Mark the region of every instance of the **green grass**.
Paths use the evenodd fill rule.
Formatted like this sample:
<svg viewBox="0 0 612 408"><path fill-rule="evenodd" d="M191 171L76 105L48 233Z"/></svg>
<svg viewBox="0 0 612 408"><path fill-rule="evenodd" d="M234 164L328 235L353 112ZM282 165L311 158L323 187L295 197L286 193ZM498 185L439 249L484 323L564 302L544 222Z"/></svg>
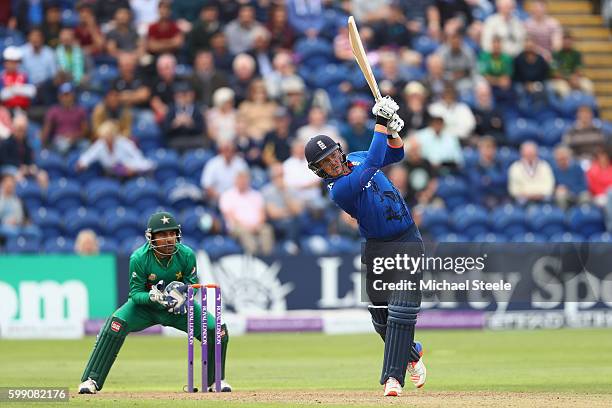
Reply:
<svg viewBox="0 0 612 408"><path fill-rule="evenodd" d="M428 377L426 392L550 392L576 395L599 394L612 394L612 330L594 329L590 330L524 331L418 331L418 338L425 346ZM227 377L236 390L259 393L288 390L299 390L325 393L379 391L378 381L383 349L382 343L376 335L327 336L319 334L267 334L235 337L230 340ZM186 339L180 338L133 336L127 339L105 385L103 393L132 392L141 396L149 392L164 392L184 398L179 392L186 381ZM0 340L0 386L62 386L75 390L94 341L93 336L82 340L68 341L18 341ZM89 399L72 400L72 403L89 407L115 405L118 401L130 406L168 406L169 400L131 398L101 399L96 396ZM290 402L252 403L245 401L217 401L207 398L206 407L240 407L289 406ZM172 406L186 406L196 401L172 401ZM197 358L195 373L198 382L199 362ZM323 406L313 400L311 406Z"/></svg>

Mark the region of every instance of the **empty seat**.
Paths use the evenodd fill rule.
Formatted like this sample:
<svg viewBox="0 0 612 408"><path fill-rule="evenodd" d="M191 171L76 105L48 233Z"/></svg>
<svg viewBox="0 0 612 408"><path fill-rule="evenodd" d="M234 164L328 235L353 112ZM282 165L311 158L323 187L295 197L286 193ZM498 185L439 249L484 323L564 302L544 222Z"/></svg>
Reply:
<svg viewBox="0 0 612 408"><path fill-rule="evenodd" d="M46 240L44 247L44 251L47 253L60 253L67 254L74 253L74 247L75 241L68 237L59 236L51 239Z"/></svg>
<svg viewBox="0 0 612 408"><path fill-rule="evenodd" d="M131 209L123 207L111 208L104 213L104 235L108 237L112 237L119 243L129 237L140 235L144 235L147 221L146 217L150 216L150 214L143 214Z"/></svg>
<svg viewBox="0 0 612 408"><path fill-rule="evenodd" d="M489 219L487 211L484 208L471 204L465 206L457 209L453 212L452 219L455 231L472 238L480 234L484 234L489 232Z"/></svg>
<svg viewBox="0 0 612 408"><path fill-rule="evenodd" d="M594 205L584 204L570 210L567 217L567 222L571 231L575 232L588 237L592 236L598 233L603 233L605 230L604 217L600 209Z"/></svg>
<svg viewBox="0 0 612 408"><path fill-rule="evenodd" d="M565 215L560 208L547 204L539 207L530 208L527 212L527 216L531 231L549 237L566 231Z"/></svg>
<svg viewBox="0 0 612 408"><path fill-rule="evenodd" d="M82 206L81 193L81 187L77 182L65 178L61 178L55 182L51 182L48 189L47 200L48 205L52 208L55 208L61 211L65 211L69 209L73 209Z"/></svg>
<svg viewBox="0 0 612 408"><path fill-rule="evenodd" d="M99 212L94 209L83 207L70 210L65 213L64 222L65 230L68 237L76 237L81 230L90 229L99 234L102 232L102 220Z"/></svg>
<svg viewBox="0 0 612 408"><path fill-rule="evenodd" d="M491 224L494 231L499 234L504 234L508 237L512 237L519 234L523 234L528 231L528 226L525 211L520 207L511 204L507 204L494 210L491 215Z"/></svg>

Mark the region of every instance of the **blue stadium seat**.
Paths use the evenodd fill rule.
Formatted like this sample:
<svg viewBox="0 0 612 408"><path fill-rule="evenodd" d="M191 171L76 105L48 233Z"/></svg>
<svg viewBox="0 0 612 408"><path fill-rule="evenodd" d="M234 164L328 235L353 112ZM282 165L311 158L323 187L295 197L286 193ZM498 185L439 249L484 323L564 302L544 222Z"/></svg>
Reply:
<svg viewBox="0 0 612 408"><path fill-rule="evenodd" d="M47 253L56 253L67 254L74 253L74 248L75 240L68 237L58 236L51 239L46 240L43 250Z"/></svg>
<svg viewBox="0 0 612 408"><path fill-rule="evenodd" d="M50 208L41 207L30 214L32 222L40 228L43 237L47 239L62 235L64 233L63 220L58 211Z"/></svg>
<svg viewBox="0 0 612 408"><path fill-rule="evenodd" d="M64 218L65 220L64 224L66 235L75 238L81 230L87 229L91 229L99 235L102 231L102 221L99 212L94 209L91 209L83 207L66 211Z"/></svg>
<svg viewBox="0 0 612 408"><path fill-rule="evenodd" d="M498 149L496 158L497 157L503 165L507 168L513 163L518 160L520 156L519 152L515 149L507 146L503 146Z"/></svg>
<svg viewBox="0 0 612 408"><path fill-rule="evenodd" d="M42 191L40 187L36 181L30 179L26 179L16 185L16 193L18 197L22 200L27 208L30 212L34 212L44 204L44 196Z"/></svg>
<svg viewBox="0 0 612 408"><path fill-rule="evenodd" d="M130 254L138 248L144 244L145 244L146 240L143 234L139 235L128 237L121 241L118 247L118 252L121 254Z"/></svg>
<svg viewBox="0 0 612 408"><path fill-rule="evenodd" d="M155 152L163 152L165 153L151 158L156 161L156 167L154 171L155 179L161 184L165 183L166 181L174 179L181 176L182 171L182 167L177 154L168 154L165 152L172 152L163 149L159 149Z"/></svg>
<svg viewBox="0 0 612 408"><path fill-rule="evenodd" d="M90 181L85 188L85 195L88 206L95 207L98 211L103 212L110 208L115 208L121 204L121 196L120 192L121 186L117 180L105 178L97 178Z"/></svg>
<svg viewBox="0 0 612 408"><path fill-rule="evenodd" d="M447 176L440 179L436 195L443 199L449 209L452 210L468 203L468 189L464 180L458 177L452 176Z"/></svg>
<svg viewBox="0 0 612 408"><path fill-rule="evenodd" d="M48 189L47 200L48 205L52 208L60 209L64 211L68 209L78 208L83 204L81 200L81 189L79 184L75 181L64 178L60 178L59 180L51 182Z"/></svg>
<svg viewBox="0 0 612 408"><path fill-rule="evenodd" d="M74 10L70 9L66 9L62 11L61 16L61 22L62 26L69 27L76 27L78 23L79 19L78 15Z"/></svg>
<svg viewBox="0 0 612 408"><path fill-rule="evenodd" d="M91 75L90 84L92 88L100 91L104 91L109 88L113 80L117 78L119 74L118 70L115 66L107 64L102 64L97 66L91 71Z"/></svg>
<svg viewBox="0 0 612 408"><path fill-rule="evenodd" d="M321 38L304 38L297 41L294 47L294 52L299 56L301 63L312 69L313 69L326 64L332 61L334 57L333 46L331 43Z"/></svg>
<svg viewBox="0 0 612 408"><path fill-rule="evenodd" d="M563 99L553 99L551 103L557 112L565 118L570 120L574 120L578 107L585 105L590 106L593 110L597 110L597 104L595 98L591 95L580 92L571 92L568 96Z"/></svg>
<svg viewBox="0 0 612 408"><path fill-rule="evenodd" d="M539 123L534 120L523 118L518 118L514 120L507 121L506 126L506 140L511 144L517 146L528 140L535 141L539 140L541 137L542 130Z"/></svg>
<svg viewBox="0 0 612 408"><path fill-rule="evenodd" d="M586 237L589 237L599 233L603 233L605 230L605 224L604 217L601 210L596 206L587 204L583 204L570 210L567 216L567 223L569 226L571 231L582 235Z"/></svg>
<svg viewBox="0 0 612 408"><path fill-rule="evenodd" d="M182 178L171 180L174 185L166 191L167 203L176 211L180 212L197 206L202 204L203 196L202 188Z"/></svg>
<svg viewBox="0 0 612 408"><path fill-rule="evenodd" d="M303 253L307 254L316 255L331 255L332 253L330 250L330 244L328 238L320 235L311 235L313 236L304 237L300 239L300 247Z"/></svg>
<svg viewBox="0 0 612 408"><path fill-rule="evenodd" d="M214 152L210 150L201 149L197 149L192 151L186 152L178 162L182 164L183 168L182 174L189 178L195 182L199 185L202 171L206 163L214 156Z"/></svg>
<svg viewBox="0 0 612 408"><path fill-rule="evenodd" d="M527 212L527 216L531 231L551 238L553 235L565 232L566 230L565 214L560 208L547 204L544 205L530 208Z"/></svg>
<svg viewBox="0 0 612 408"><path fill-rule="evenodd" d="M208 254L212 258L217 258L221 256L230 254L241 253L242 249L238 243L232 238L220 235L217 235L209 237L203 239L200 247L204 249Z"/></svg>
<svg viewBox="0 0 612 408"><path fill-rule="evenodd" d="M121 242L127 238L139 235L144 235L145 232L147 219L151 214L143 214L137 211L123 207L111 208L104 213L104 218L105 222L104 227L104 236L111 237L118 242Z"/></svg>
<svg viewBox="0 0 612 408"><path fill-rule="evenodd" d="M478 163L479 159L479 154L477 150L477 149L471 147L467 147L463 149L464 166L468 169L472 167Z"/></svg>
<svg viewBox="0 0 612 408"><path fill-rule="evenodd" d="M176 67L176 76L181 77L187 77L191 76L193 72L193 68L191 65L187 64L178 64Z"/></svg>
<svg viewBox="0 0 612 408"><path fill-rule="evenodd" d="M519 234L522 234L528 231L528 226L525 211L520 207L509 204L504 205L504 206L497 208L492 212L490 221L494 231L500 234L504 234L508 237L512 237Z"/></svg>
<svg viewBox="0 0 612 408"><path fill-rule="evenodd" d="M99 94L92 92L88 91L84 91L79 94L78 99L78 104L89 112L93 111L94 107L98 104L103 100L103 96Z"/></svg>
<svg viewBox="0 0 612 408"><path fill-rule="evenodd" d="M605 232L601 233L597 233L589 237L589 242L598 243L612 243L612 234L609 232Z"/></svg>
<svg viewBox="0 0 612 408"><path fill-rule="evenodd" d="M427 56L432 53L436 51L440 44L428 36L423 35L416 38L412 40L412 48L423 56Z"/></svg>
<svg viewBox="0 0 612 408"><path fill-rule="evenodd" d="M200 248L201 242L196 239L192 237L188 237L184 236L181 239L181 243L189 247L195 251L199 250Z"/></svg>
<svg viewBox="0 0 612 408"><path fill-rule="evenodd" d="M334 85L338 85L340 83L344 81L349 77L350 73L349 69L346 66L334 64L327 64L316 69L314 75L313 79L315 88L322 88L326 89Z"/></svg>
<svg viewBox="0 0 612 408"><path fill-rule="evenodd" d="M548 239L544 236L540 234L536 234L529 232L525 233L521 233L516 235L511 238L511 242L518 243L543 243L548 242Z"/></svg>
<svg viewBox="0 0 612 408"><path fill-rule="evenodd" d="M540 135L538 142L541 145L553 147L560 143L563 136L571 124L567 121L561 118L557 117L557 118L549 120L545 122L543 127L543 131Z"/></svg>
<svg viewBox="0 0 612 408"><path fill-rule="evenodd" d="M542 160L546 161L547 162L551 165L553 165L555 161L554 158L554 154L552 149L548 147L544 146L540 146L538 149L538 157Z"/></svg>
<svg viewBox="0 0 612 408"><path fill-rule="evenodd" d="M446 233L448 234L443 234L435 237L437 242L459 243L466 243L471 241L469 237L465 235L461 234L451 233Z"/></svg>
<svg viewBox="0 0 612 408"><path fill-rule="evenodd" d="M40 238L28 238L23 236L19 236L7 240L5 248L7 253L11 254L34 253L39 252L40 246Z"/></svg>
<svg viewBox="0 0 612 408"><path fill-rule="evenodd" d="M574 233L570 232L566 232L562 233L554 234L554 235L550 237L549 242L558 243L585 242L585 237L579 234Z"/></svg>
<svg viewBox="0 0 612 408"><path fill-rule="evenodd" d="M329 252L335 254L352 254L360 251L361 246L360 242L354 240L343 236L333 235L328 238Z"/></svg>
<svg viewBox="0 0 612 408"><path fill-rule="evenodd" d="M43 169L48 173L50 180L54 180L63 177L67 174L66 161L58 154L52 151L44 149L46 150L41 151L37 159L36 163L39 167Z"/></svg>
<svg viewBox="0 0 612 408"><path fill-rule="evenodd" d="M472 204L465 205L467 206L457 208L452 215L452 222L454 226L454 230L473 239L475 236L489 232L489 219L487 211L483 208Z"/></svg>
<svg viewBox="0 0 612 408"><path fill-rule="evenodd" d="M192 237L201 241L208 233L207 228L210 228L210 224L215 214L211 211L202 206L196 206L185 210L179 216L179 220L183 235L186 236Z"/></svg>
<svg viewBox="0 0 612 408"><path fill-rule="evenodd" d="M505 235L491 232L487 233L480 234L474 237L473 242L488 243L504 243L508 241L507 237Z"/></svg>
<svg viewBox="0 0 612 408"><path fill-rule="evenodd" d="M124 185L121 192L124 206L134 208L141 210L147 208L160 206L161 202L160 189L158 184L142 177L140 177L134 180L131 180Z"/></svg>
<svg viewBox="0 0 612 408"><path fill-rule="evenodd" d="M114 237L109 237L99 236L98 241L100 253L105 253L114 254L118 252L119 246Z"/></svg>
<svg viewBox="0 0 612 408"><path fill-rule="evenodd" d="M421 225L422 228L430 233L435 236L443 235L449 233L452 229L450 222L450 217L448 211L444 208L427 207L423 213Z"/></svg>

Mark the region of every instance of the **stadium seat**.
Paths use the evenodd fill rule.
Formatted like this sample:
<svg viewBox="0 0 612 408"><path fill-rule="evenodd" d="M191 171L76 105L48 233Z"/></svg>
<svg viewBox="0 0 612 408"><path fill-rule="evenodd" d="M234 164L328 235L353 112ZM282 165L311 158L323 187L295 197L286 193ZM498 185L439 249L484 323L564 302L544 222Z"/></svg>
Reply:
<svg viewBox="0 0 612 408"><path fill-rule="evenodd" d="M329 240L325 237L320 235L311 235L313 236L303 237L300 241L300 247L303 253L307 254L316 255L331 255Z"/></svg>
<svg viewBox="0 0 612 408"><path fill-rule="evenodd" d="M187 209L179 215L179 220L183 235L191 237L200 241L203 240L208 233L208 230L212 224L214 213L202 206L195 206Z"/></svg>
<svg viewBox="0 0 612 408"><path fill-rule="evenodd" d="M478 163L479 159L479 154L477 150L477 149L471 147L467 147L463 149L464 166L467 170L468 169L472 167Z"/></svg>
<svg viewBox="0 0 612 408"><path fill-rule="evenodd" d="M551 103L557 112L563 117L569 120L574 120L578 108L583 105L590 106L593 110L597 110L597 104L595 98L592 96L579 91L572 92L566 97L562 99L552 99Z"/></svg>
<svg viewBox="0 0 612 408"><path fill-rule="evenodd" d="M54 237L62 235L64 233L63 220L58 211L50 208L41 207L30 214L32 222L40 228L42 236L46 239L50 239Z"/></svg>
<svg viewBox="0 0 612 408"><path fill-rule="evenodd" d="M424 35L412 40L412 48L417 52L426 57L430 54L436 51L440 44L430 37Z"/></svg>
<svg viewBox="0 0 612 408"><path fill-rule="evenodd" d="M497 157L503 165L507 168L513 163L519 159L520 159L520 155L516 149L507 146L503 146L498 149L496 158Z"/></svg>
<svg viewBox="0 0 612 408"><path fill-rule="evenodd" d="M585 237L579 234L574 233L570 232L566 232L562 233L554 234L554 235L550 237L549 242L558 243L585 242Z"/></svg>
<svg viewBox="0 0 612 408"><path fill-rule="evenodd" d="M238 243L232 238L220 235L217 235L209 237L203 239L200 247L206 251L211 258L217 258L225 255L237 253L241 253L242 249Z"/></svg>
<svg viewBox="0 0 612 408"><path fill-rule="evenodd" d="M443 234L439 236L436 236L436 240L437 242L458 243L464 243L471 242L470 238L467 236L462 234L450 233L446 233L448 234Z"/></svg>
<svg viewBox="0 0 612 408"><path fill-rule="evenodd" d="M435 236L443 235L449 233L452 229L450 223L450 217L448 211L444 208L429 207L424 210L422 218L421 227L425 232L425 230Z"/></svg>
<svg viewBox="0 0 612 408"><path fill-rule="evenodd" d="M489 219L487 211L483 208L472 204L465 205L467 206L457 208L452 215L452 221L455 231L471 238L489 232Z"/></svg>
<svg viewBox="0 0 612 408"><path fill-rule="evenodd" d="M597 233L589 237L589 242L596 243L612 243L612 234L609 232L605 232L601 233Z"/></svg>
<svg viewBox="0 0 612 408"><path fill-rule="evenodd" d="M480 234L474 237L473 242L488 243L504 243L508 241L507 237L505 235L496 233L488 232L490 233L486 233Z"/></svg>
<svg viewBox="0 0 612 408"><path fill-rule="evenodd" d="M333 47L331 43L321 38L304 38L299 40L298 40L294 46L294 52L299 56L301 63L312 69L325 65L332 61L334 57Z"/></svg>
<svg viewBox="0 0 612 408"><path fill-rule="evenodd" d="M523 118L517 118L517 119L508 121L506 124L506 139L511 145L518 146L524 142L529 140L534 141L540 140L542 131L539 124L534 120Z"/></svg>
<svg viewBox="0 0 612 408"><path fill-rule="evenodd" d="M211 150L198 149L184 153L179 162L183 167L182 174L186 177L191 179L199 185L203 168L208 161L215 155Z"/></svg>
<svg viewBox="0 0 612 408"><path fill-rule="evenodd" d="M99 249L100 253L107 253L112 254L117 253L119 248L118 243L116 243L116 239L113 237L109 237L99 236L98 239Z"/></svg>
<svg viewBox="0 0 612 408"><path fill-rule="evenodd" d="M121 254L126 254L128 255L146 243L146 240L143 233L140 235L136 235L128 237L121 241L120 245L118 247L118 252Z"/></svg>
<svg viewBox="0 0 612 408"><path fill-rule="evenodd" d="M557 118L546 121L543 126L543 132L539 136L538 143L541 145L553 147L560 143L563 136L571 124L567 121L561 118L557 117Z"/></svg>
<svg viewBox="0 0 612 408"><path fill-rule="evenodd" d="M99 212L94 209L83 207L70 210L65 212L64 220L65 219L64 225L67 236L75 238L81 230L87 229L91 229L98 234L102 234L102 220Z"/></svg>
<svg viewBox="0 0 612 408"><path fill-rule="evenodd" d="M436 195L443 199L449 209L453 210L469 202L467 185L463 179L453 176L447 176L440 179Z"/></svg>
<svg viewBox="0 0 612 408"><path fill-rule="evenodd" d="M37 166L45 170L48 174L50 180L53 180L61 178L67 175L66 161L58 154L52 151L44 149L46 150L41 151L38 157L36 162Z"/></svg>
<svg viewBox="0 0 612 408"><path fill-rule="evenodd" d="M359 253L361 246L360 242L343 236L333 235L328 238L329 248L329 252L333 254L348 254Z"/></svg>
<svg viewBox="0 0 612 408"><path fill-rule="evenodd" d="M79 94L78 99L78 104L89 112L93 111L94 107L98 104L103 100L103 96L99 94L92 92L88 91L84 91Z"/></svg>
<svg viewBox="0 0 612 408"><path fill-rule="evenodd" d="M87 185L85 189L86 194L85 195L88 206L96 208L98 211L103 212L110 208L118 207L121 203L121 196L120 192L121 186L119 182L113 179L103 178L97 178L90 181Z"/></svg>
<svg viewBox="0 0 612 408"><path fill-rule="evenodd" d="M169 154L165 154L159 157L155 157L156 165L154 172L155 178L160 184L162 184L169 180L175 179L181 176L182 171L182 167L180 163L177 155ZM166 151L162 149L158 149L157 151Z"/></svg>
<svg viewBox="0 0 612 408"><path fill-rule="evenodd" d="M199 250L200 248L200 241L192 237L187 237L183 236L181 239L181 242L195 251Z"/></svg>
<svg viewBox="0 0 612 408"><path fill-rule="evenodd" d="M327 64L318 68L314 74L314 86L317 88L322 88L327 89L333 85L337 85L345 80L349 77L350 73L349 69L346 66L334 64Z"/></svg>
<svg viewBox="0 0 612 408"><path fill-rule="evenodd" d="M49 253L56 253L67 254L74 253L74 248L75 240L70 238L61 236L58 236L51 239L46 240L43 248L44 252Z"/></svg>
<svg viewBox="0 0 612 408"><path fill-rule="evenodd" d="M599 233L605 232L604 216L599 208L588 204L583 204L570 210L567 217L567 223L569 226L571 231L589 237Z"/></svg>
<svg viewBox="0 0 612 408"><path fill-rule="evenodd" d="M52 208L60 209L64 211L71 209L77 208L83 205L81 198L81 189L79 184L75 181L64 178L60 178L59 180L51 182L48 189L47 200L48 205Z"/></svg>
<svg viewBox="0 0 612 408"><path fill-rule="evenodd" d="M496 233L506 235L506 237L512 237L519 234L523 234L528 231L528 226L525 211L520 207L509 204L504 205L504 206L497 208L492 212L490 221L493 229Z"/></svg>
<svg viewBox="0 0 612 408"><path fill-rule="evenodd" d="M122 207L119 207L107 210L104 214L105 223L104 228L104 236L113 237L118 243L130 237L140 235L144 235L146 227L147 218L150 214L144 215L135 210Z"/></svg>
<svg viewBox="0 0 612 408"><path fill-rule="evenodd" d="M131 180L124 185L121 192L122 198L122 202L124 206L133 208L140 210L147 208L159 206L161 204L160 189L159 184L141 177L134 180Z"/></svg>
<svg viewBox="0 0 612 408"><path fill-rule="evenodd" d="M202 188L184 179L176 179L172 181L181 180L183 181L181 182L176 181L174 186L167 191L166 196L168 205L172 207L175 211L180 212L202 204L203 196Z"/></svg>
<svg viewBox="0 0 612 408"><path fill-rule="evenodd" d="M102 64L97 66L91 71L91 75L90 84L92 88L98 91L103 92L109 88L113 80L117 78L119 74L118 70L115 66L107 64Z"/></svg>
<svg viewBox="0 0 612 408"><path fill-rule="evenodd" d="M536 234L529 232L525 233L521 233L516 235L511 238L510 242L519 243L543 243L548 242L548 239L544 236L540 234Z"/></svg>
<svg viewBox="0 0 612 408"><path fill-rule="evenodd" d="M6 252L10 254L13 253L17 254L28 253L35 253L39 252L40 246L40 239L31 237L30 238L23 236L19 236L14 238L8 239L5 246Z"/></svg>
<svg viewBox="0 0 612 408"><path fill-rule="evenodd" d="M528 221L531 231L535 233L541 234L547 237L551 237L556 234L566 232L565 215L561 209L548 204L546 204L541 206L528 209L527 214Z"/></svg>
<svg viewBox="0 0 612 408"><path fill-rule="evenodd" d="M40 188L36 181L31 179L26 179L16 185L16 193L19 198L23 201L28 211L33 212L40 208L44 203L44 196L43 192Z"/></svg>

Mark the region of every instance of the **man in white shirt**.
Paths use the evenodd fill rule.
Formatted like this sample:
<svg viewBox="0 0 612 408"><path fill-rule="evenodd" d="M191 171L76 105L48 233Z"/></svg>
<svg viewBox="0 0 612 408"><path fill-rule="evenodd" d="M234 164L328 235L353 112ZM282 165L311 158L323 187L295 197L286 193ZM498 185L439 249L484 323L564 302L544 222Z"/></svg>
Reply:
<svg viewBox="0 0 612 408"><path fill-rule="evenodd" d="M308 168L308 164L305 155L305 143L299 139L295 139L291 145L291 156L283 162L283 168L285 184L289 185L296 189L295 198L305 203L316 201L322 197L321 186L321 179L317 176Z"/></svg>
<svg viewBox="0 0 612 408"><path fill-rule="evenodd" d="M550 165L546 161L538 159L538 146L534 143L529 141L522 144L520 149L521 159L513 163L509 168L508 183L508 190L511 196L518 202L522 204L529 202L541 202L550 200L554 191L555 183L554 174Z"/></svg>
<svg viewBox="0 0 612 408"><path fill-rule="evenodd" d="M334 141L342 144L344 149L347 147L336 128L327 122L327 114L321 107L313 106L310 110L308 116L308 124L301 127L297 130L297 136L302 142L307 143L312 138L318 135L327 135L333 139Z"/></svg>
<svg viewBox="0 0 612 408"><path fill-rule="evenodd" d="M458 137L450 132L449 126L445 126L444 112L432 105L428 110L430 117L430 125L426 128L416 132L415 136L421 147L423 157L437 168L445 167L453 170L459 167L463 164L463 159L462 152Z"/></svg>
<svg viewBox="0 0 612 408"><path fill-rule="evenodd" d="M497 13L492 15L485 20L483 27L481 39L481 46L486 52L491 52L493 39L496 35L502 39L502 48L503 52L513 57L517 56L523 49L523 45L526 37L526 29L522 21L513 14L515 10L516 6L515 0L496 0Z"/></svg>
<svg viewBox="0 0 612 408"><path fill-rule="evenodd" d="M207 201L212 204L216 203L222 193L230 189L234 186L235 178L240 171L248 170L248 166L245 160L236 154L236 150L234 144L229 140L220 140L218 146L219 153L206 164L203 169L201 178L201 182Z"/></svg>
<svg viewBox="0 0 612 408"><path fill-rule="evenodd" d="M445 130L451 132L461 139L464 140L470 137L475 129L476 123L475 117L467 104L458 101L456 91L453 85L447 85L444 90L442 97L439 101L430 106L442 115L446 126Z"/></svg>
<svg viewBox="0 0 612 408"><path fill-rule="evenodd" d="M238 172L235 178L235 186L221 194L219 202L219 207L225 219L229 231L232 236L239 240L246 253L253 254L260 253L266 255L270 254L274 246L274 236L272 228L266 221L265 205L263 195L258 191L252 189L250 185L250 176L247 169Z"/></svg>

